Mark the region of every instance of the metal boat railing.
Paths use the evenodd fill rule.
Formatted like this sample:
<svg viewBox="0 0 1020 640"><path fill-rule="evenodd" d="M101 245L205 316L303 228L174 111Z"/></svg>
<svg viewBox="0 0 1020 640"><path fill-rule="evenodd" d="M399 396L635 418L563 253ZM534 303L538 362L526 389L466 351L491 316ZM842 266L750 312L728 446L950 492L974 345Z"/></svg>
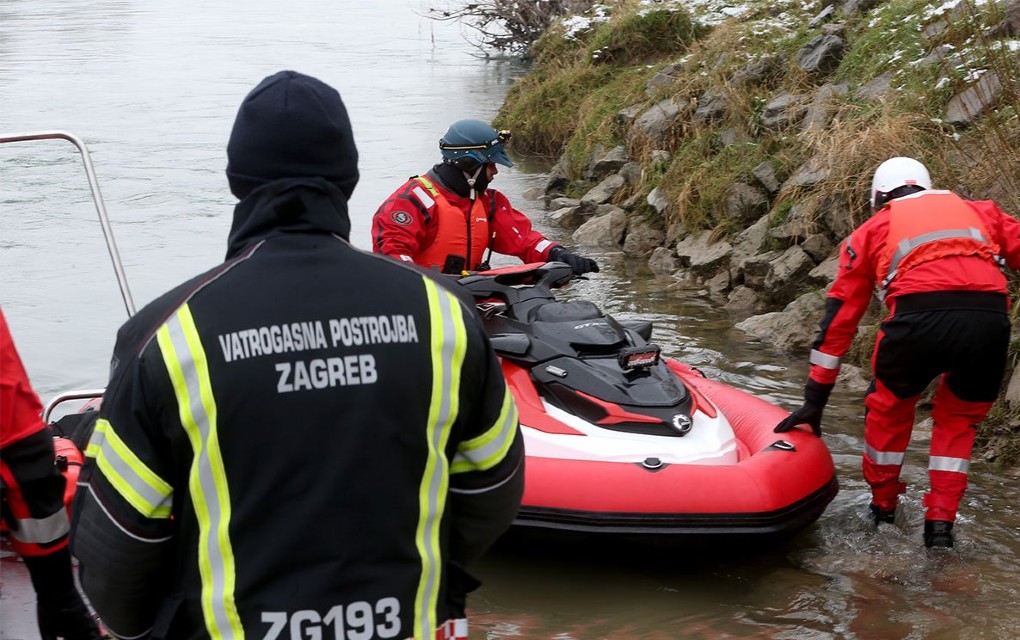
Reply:
<svg viewBox="0 0 1020 640"><path fill-rule="evenodd" d="M44 131L19 134L0 134L0 143L4 143L56 139L61 139L69 141L77 147L81 154L95 205L124 303L129 316L135 315L136 309L127 282L122 263L116 244L87 146L81 139L70 133L62 131Z"/></svg>
<svg viewBox="0 0 1020 640"><path fill-rule="evenodd" d="M55 130L15 134L0 134L0 144L18 142L57 139L69 141L76 146L81 154L92 195L109 253L128 315L133 316L136 310L113 234L112 230L88 149L85 143L78 137L68 132ZM70 391L59 394L46 405L42 418L48 425L52 413L58 405L71 400L88 399L97 399L102 397L105 389L88 389Z"/></svg>

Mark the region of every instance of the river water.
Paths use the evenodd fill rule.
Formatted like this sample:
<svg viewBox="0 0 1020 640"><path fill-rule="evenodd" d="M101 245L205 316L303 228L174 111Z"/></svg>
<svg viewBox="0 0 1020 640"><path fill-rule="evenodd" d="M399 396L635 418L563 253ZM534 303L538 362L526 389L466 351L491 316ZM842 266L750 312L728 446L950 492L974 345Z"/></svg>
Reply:
<svg viewBox="0 0 1020 640"><path fill-rule="evenodd" d="M262 77L288 67L319 77L339 89L349 109L361 157L362 178L351 203L354 244L368 248L370 215L393 188L437 159L437 141L450 121L465 117L492 118L520 67L476 59L459 26L422 19L423 1L250 1L8 0L0 7L0 134L63 128L88 142L136 304L141 306L170 287L222 260L233 202L223 174L226 141L239 101ZM1020 627L1020 588L1017 584L1020 524L1018 480L976 461L960 517L957 553L928 555L920 542L927 441L919 429L903 474L910 487L899 526L871 532L864 515L869 496L860 476L862 408L860 395L837 389L825 419L826 438L840 473L841 492L816 524L787 544L769 549L691 549L681 544L647 547L619 541L581 544L512 537L496 547L477 570L485 584L470 600L474 638L610 639L617 638L1016 638ZM0 299L33 381L45 399L61 389L103 386L115 332L126 317L76 150L63 141L0 145ZM735 319L697 292L677 292L636 263L602 251L602 273L572 285L569 296L589 298L617 316L653 318L663 350L720 380L793 408L806 368L803 358L779 355L732 328ZM521 164L501 173L495 182L552 237L570 242L564 231L545 227L541 209L522 195L545 179ZM2 580L5 597L0 637L29 637L23 610L11 605Z"/></svg>

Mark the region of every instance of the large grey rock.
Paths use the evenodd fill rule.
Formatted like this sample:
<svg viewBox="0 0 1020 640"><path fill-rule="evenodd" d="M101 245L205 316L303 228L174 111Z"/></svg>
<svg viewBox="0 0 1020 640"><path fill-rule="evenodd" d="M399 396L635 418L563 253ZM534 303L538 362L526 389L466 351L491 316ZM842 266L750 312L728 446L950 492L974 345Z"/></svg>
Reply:
<svg viewBox="0 0 1020 640"><path fill-rule="evenodd" d="M669 208L671 203L664 193L659 187L654 187L647 197L647 204L660 215L665 215Z"/></svg>
<svg viewBox="0 0 1020 640"><path fill-rule="evenodd" d="M655 74L646 84L645 89L645 93L650 96L654 96L660 94L663 90L671 87L682 77L683 69L683 64L679 61L668 65Z"/></svg>
<svg viewBox="0 0 1020 640"><path fill-rule="evenodd" d="M765 286L765 280L771 270L773 261L777 260L782 254L780 251L770 251L768 252L754 255L744 258L740 264L739 267L742 272L742 280L745 285L757 291L763 290Z"/></svg>
<svg viewBox="0 0 1020 640"><path fill-rule="evenodd" d="M724 204L724 211L727 218L737 221L741 226L753 220L757 220L768 211L768 200L765 194L759 189L744 183L733 183L727 189Z"/></svg>
<svg viewBox="0 0 1020 640"><path fill-rule="evenodd" d="M546 198L553 198L563 196L569 183L569 179L566 170L563 165L563 159L552 167L548 175L545 190Z"/></svg>
<svg viewBox="0 0 1020 640"><path fill-rule="evenodd" d="M683 266L700 276L705 277L713 275L721 269L726 267L732 253L732 246L727 242L723 240L713 242L713 231L707 230L699 233L690 235L677 243L676 252Z"/></svg>
<svg viewBox="0 0 1020 640"><path fill-rule="evenodd" d="M612 173L618 172L631 159L624 146L616 146L606 151L600 145L596 145L595 149L589 158L582 176L588 180L600 180Z"/></svg>
<svg viewBox="0 0 1020 640"><path fill-rule="evenodd" d="M640 163L635 161L628 161L618 170L618 175L624 178L627 185L637 185L641 183L643 175L643 169Z"/></svg>
<svg viewBox="0 0 1020 640"><path fill-rule="evenodd" d="M718 136L718 147L725 147L733 145L745 144L753 142L753 138L742 128L729 127L720 132Z"/></svg>
<svg viewBox="0 0 1020 640"><path fill-rule="evenodd" d="M733 242L733 253L731 257L731 275L738 281L744 281L744 265L746 261L759 254L765 246L768 237L767 233L770 221L768 215L763 215L760 219L737 235ZM762 281L766 271L762 270Z"/></svg>
<svg viewBox="0 0 1020 640"><path fill-rule="evenodd" d="M786 247L801 243L808 237L819 232L820 226L816 217L816 209L810 205L810 201L799 201L794 204L788 213L785 221L769 230L769 236Z"/></svg>
<svg viewBox="0 0 1020 640"><path fill-rule="evenodd" d="M994 71L990 71L981 76L977 83L952 98L947 106L945 120L952 125L960 127L970 126L980 116L1000 103L1005 95L1002 82Z"/></svg>
<svg viewBox="0 0 1020 640"><path fill-rule="evenodd" d="M785 251L778 259L772 262L764 280L763 298L774 304L784 304L792 300L803 287L803 283L808 274L816 265L807 253L796 244Z"/></svg>
<svg viewBox="0 0 1020 640"><path fill-rule="evenodd" d="M879 103L884 102L894 97L894 90L892 86L894 75L893 71L888 71L870 80L859 88L855 94L855 98L874 103Z"/></svg>
<svg viewBox="0 0 1020 640"><path fill-rule="evenodd" d="M770 162L764 161L755 167L752 171L752 175L771 197L775 195L779 192L781 186L775 174L774 168Z"/></svg>
<svg viewBox="0 0 1020 640"><path fill-rule="evenodd" d="M580 212L580 206L572 206L560 208L547 214L547 218L549 222L563 228L570 229L575 229L581 224L583 217Z"/></svg>
<svg viewBox="0 0 1020 640"><path fill-rule="evenodd" d="M747 87L759 85L769 86L780 76L788 61L788 54L783 54L764 56L753 61L736 73L731 80L732 84L739 87Z"/></svg>
<svg viewBox="0 0 1020 640"><path fill-rule="evenodd" d="M833 250L833 244L826 234L819 233L807 236L800 246L811 258L817 264L829 257Z"/></svg>
<svg viewBox="0 0 1020 640"><path fill-rule="evenodd" d="M848 87L845 83L836 85L827 83L817 90L801 121L801 130L807 132L824 132L828 127L838 109L839 100L848 93Z"/></svg>
<svg viewBox="0 0 1020 640"><path fill-rule="evenodd" d="M802 295L785 307L783 311L753 316L736 324L736 328L783 352L806 351L814 341L818 330L818 323L824 312L826 297L822 291L814 291Z"/></svg>
<svg viewBox="0 0 1020 640"><path fill-rule="evenodd" d="M847 0L843 6L842 12L844 16L849 17L857 15L866 12L879 5L884 0Z"/></svg>
<svg viewBox="0 0 1020 640"><path fill-rule="evenodd" d="M796 53L795 59L800 69L808 74L818 76L825 76L833 72L838 67L846 48L846 42L840 37L833 35L819 35L810 41Z"/></svg>
<svg viewBox="0 0 1020 640"><path fill-rule="evenodd" d="M593 211L598 205L608 203L625 185L625 179L616 173L607 177L601 182L589 191L583 195L580 201L580 205L583 212Z"/></svg>
<svg viewBox="0 0 1020 640"><path fill-rule="evenodd" d="M789 178L782 184L781 192L792 188L801 188L813 186L825 180L830 176L831 170L828 165L827 159L823 156L814 156L804 164L797 168Z"/></svg>
<svg viewBox="0 0 1020 640"><path fill-rule="evenodd" d="M802 119L807 109L803 97L787 93L783 93L770 100L765 106L761 115L761 123L763 127L773 130L780 130L794 126Z"/></svg>
<svg viewBox="0 0 1020 640"><path fill-rule="evenodd" d="M659 146L666 141L675 123L683 111L687 109L689 103L681 98L674 97L659 102L643 112L635 120L630 130L630 136L631 140L643 138L655 146Z"/></svg>
<svg viewBox="0 0 1020 640"><path fill-rule="evenodd" d="M692 120L699 123L707 123L722 119L725 115L729 105L728 96L724 91L717 89L710 89L702 94L698 99L697 106L692 117Z"/></svg>
<svg viewBox="0 0 1020 640"><path fill-rule="evenodd" d="M835 279L839 266L839 253L830 255L808 273L808 283L817 286L827 289Z"/></svg>
<svg viewBox="0 0 1020 640"><path fill-rule="evenodd" d="M661 245L665 237L665 232L649 224L645 221L632 219L629 223L623 245L623 251L625 255L642 257L650 255L654 249Z"/></svg>
<svg viewBox="0 0 1020 640"><path fill-rule="evenodd" d="M1020 406L1020 367L1016 367L1011 374L1004 397L1005 402L1006 402L1012 410Z"/></svg>
<svg viewBox="0 0 1020 640"><path fill-rule="evenodd" d="M575 245L594 247L619 248L626 232L627 224L627 218L623 210L616 208L616 210L604 215L593 218L584 223L573 233L572 238Z"/></svg>
<svg viewBox="0 0 1020 640"><path fill-rule="evenodd" d="M756 313L760 313L766 306L764 302L756 292L747 286L741 285L733 288L728 297L727 302L724 306L728 311L735 312L739 312L750 311Z"/></svg>
<svg viewBox="0 0 1020 640"><path fill-rule="evenodd" d="M809 29L815 29L831 19L835 15L835 5L829 4L818 14L809 21L808 26Z"/></svg>
<svg viewBox="0 0 1020 640"><path fill-rule="evenodd" d="M660 275L670 275L677 271L680 267L680 263L674 251L665 247L659 247L653 250L648 262L649 266L653 273Z"/></svg>
<svg viewBox="0 0 1020 640"><path fill-rule="evenodd" d="M732 285L728 272L724 270L718 273L707 280L705 284L710 295L715 297L722 298L731 290Z"/></svg>
<svg viewBox="0 0 1020 640"><path fill-rule="evenodd" d="M642 113L645 107L644 103L638 103L620 110L615 116L614 119L617 125L627 126L634 122L638 116Z"/></svg>

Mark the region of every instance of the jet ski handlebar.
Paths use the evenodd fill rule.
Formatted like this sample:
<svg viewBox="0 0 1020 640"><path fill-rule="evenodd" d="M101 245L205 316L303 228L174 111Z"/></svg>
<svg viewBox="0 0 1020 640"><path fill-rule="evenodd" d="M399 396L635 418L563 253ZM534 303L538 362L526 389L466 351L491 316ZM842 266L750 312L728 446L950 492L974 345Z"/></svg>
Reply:
<svg viewBox="0 0 1020 640"><path fill-rule="evenodd" d="M511 305L525 299L540 298L553 298L552 289L563 287L575 277L570 266L560 262L546 262L525 264L474 273L460 278L457 282L469 291L478 300L498 298Z"/></svg>

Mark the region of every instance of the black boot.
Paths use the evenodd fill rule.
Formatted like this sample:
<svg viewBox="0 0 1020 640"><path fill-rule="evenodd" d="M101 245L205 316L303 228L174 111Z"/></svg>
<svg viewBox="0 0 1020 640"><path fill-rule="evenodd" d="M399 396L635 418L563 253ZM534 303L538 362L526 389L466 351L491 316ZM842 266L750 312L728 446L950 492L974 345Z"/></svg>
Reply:
<svg viewBox="0 0 1020 640"><path fill-rule="evenodd" d="M954 540L952 532L954 522L931 520L926 520L924 528L924 542L926 547L931 548L950 548L954 547Z"/></svg>
<svg viewBox="0 0 1020 640"><path fill-rule="evenodd" d="M869 506L873 521L876 527L882 523L893 524L895 520L896 511L895 507L891 510L884 510L876 504L870 504Z"/></svg>

